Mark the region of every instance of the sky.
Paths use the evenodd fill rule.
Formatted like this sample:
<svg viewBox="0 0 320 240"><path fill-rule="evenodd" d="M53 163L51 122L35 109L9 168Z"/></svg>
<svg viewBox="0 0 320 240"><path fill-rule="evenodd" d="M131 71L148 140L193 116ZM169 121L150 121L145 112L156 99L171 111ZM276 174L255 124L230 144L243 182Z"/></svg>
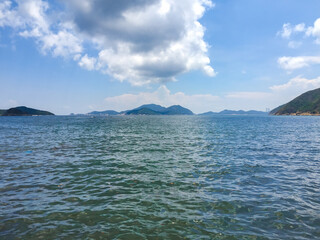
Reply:
<svg viewBox="0 0 320 240"><path fill-rule="evenodd" d="M291 100L304 92L320 87L320 0L273 0L122 0L0 0L0 110L18 106L25 106L50 111L56 114L87 113L96 110L115 110L120 111L134 108L144 104L155 103L166 107L178 104L198 113L228 109L235 110L262 110L272 109Z"/></svg>

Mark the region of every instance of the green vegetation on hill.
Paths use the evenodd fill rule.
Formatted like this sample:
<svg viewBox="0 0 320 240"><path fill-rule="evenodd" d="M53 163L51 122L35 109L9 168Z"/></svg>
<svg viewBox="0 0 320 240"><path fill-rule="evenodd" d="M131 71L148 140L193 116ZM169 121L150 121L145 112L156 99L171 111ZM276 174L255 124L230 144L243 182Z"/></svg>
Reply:
<svg viewBox="0 0 320 240"><path fill-rule="evenodd" d="M190 110L186 108L182 107L179 105L173 105L173 106L166 108L167 109L162 112L163 115L193 115L193 112Z"/></svg>
<svg viewBox="0 0 320 240"><path fill-rule="evenodd" d="M2 116L26 116L43 115L54 115L53 113L46 111L39 110L31 108L28 108L24 106L19 107L11 108L7 110L3 113L2 112Z"/></svg>
<svg viewBox="0 0 320 240"><path fill-rule="evenodd" d="M143 108L152 110L156 112L163 112L167 109L166 108L159 105L153 104L147 104L143 105L135 109L132 110L136 110L143 109Z"/></svg>
<svg viewBox="0 0 320 240"><path fill-rule="evenodd" d="M189 110L178 105L176 105L166 108L159 105L151 104L147 105L142 105L142 106L132 110L126 112L126 115L193 115L192 111Z"/></svg>
<svg viewBox="0 0 320 240"><path fill-rule="evenodd" d="M313 90L305 93L299 96L288 103L280 106L271 111L270 114L277 115L320 115L320 88Z"/></svg>
<svg viewBox="0 0 320 240"><path fill-rule="evenodd" d="M1 110L0 108L0 116L4 114L6 111L7 110Z"/></svg>
<svg viewBox="0 0 320 240"><path fill-rule="evenodd" d="M132 110L126 112L126 115L161 115L161 112L158 112L148 108L141 108Z"/></svg>

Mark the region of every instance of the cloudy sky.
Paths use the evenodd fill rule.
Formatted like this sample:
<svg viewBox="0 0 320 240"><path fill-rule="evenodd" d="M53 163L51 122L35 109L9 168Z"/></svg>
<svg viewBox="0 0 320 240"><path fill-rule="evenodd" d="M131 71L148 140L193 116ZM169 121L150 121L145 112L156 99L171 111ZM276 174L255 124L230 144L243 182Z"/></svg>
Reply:
<svg viewBox="0 0 320 240"><path fill-rule="evenodd" d="M23 105L51 111L57 114L84 113L94 110L126 110L143 104L154 103L166 106L177 104L187 107L196 113L227 109L262 110L271 109L290 100L303 92L320 87L320 0L276 0L134 0L0 0L0 109Z"/></svg>

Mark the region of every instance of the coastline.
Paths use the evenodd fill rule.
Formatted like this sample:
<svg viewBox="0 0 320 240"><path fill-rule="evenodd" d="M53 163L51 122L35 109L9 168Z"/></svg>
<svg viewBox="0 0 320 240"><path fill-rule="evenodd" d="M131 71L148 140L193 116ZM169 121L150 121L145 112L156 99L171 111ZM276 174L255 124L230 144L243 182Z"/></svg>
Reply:
<svg viewBox="0 0 320 240"><path fill-rule="evenodd" d="M280 114L272 114L270 115L281 116L320 116L320 113L314 114L306 112L302 113L296 113Z"/></svg>

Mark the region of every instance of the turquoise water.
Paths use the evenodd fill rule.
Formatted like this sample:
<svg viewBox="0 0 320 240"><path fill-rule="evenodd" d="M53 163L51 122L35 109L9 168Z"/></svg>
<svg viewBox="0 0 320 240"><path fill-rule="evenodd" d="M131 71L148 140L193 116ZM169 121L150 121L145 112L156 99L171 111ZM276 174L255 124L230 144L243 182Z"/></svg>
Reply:
<svg viewBox="0 0 320 240"><path fill-rule="evenodd" d="M124 116L91 118L86 117L0 117L0 239L193 239L320 239L320 117L219 116L211 117L187 116Z"/></svg>

